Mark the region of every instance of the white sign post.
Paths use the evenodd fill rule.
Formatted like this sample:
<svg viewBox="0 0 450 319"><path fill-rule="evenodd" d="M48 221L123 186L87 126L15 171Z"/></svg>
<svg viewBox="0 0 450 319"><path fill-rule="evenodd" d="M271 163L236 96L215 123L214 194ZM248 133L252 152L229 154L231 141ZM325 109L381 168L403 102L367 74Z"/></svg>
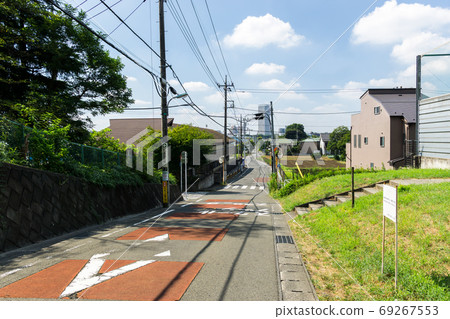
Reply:
<svg viewBox="0 0 450 319"><path fill-rule="evenodd" d="M397 188L388 185L384 185L383 192L383 228L382 251L382 266L381 272L384 273L384 262L385 240L385 221L386 217L391 220L395 223L395 289L397 289L398 262L398 204L397 206L398 199L398 195Z"/></svg>

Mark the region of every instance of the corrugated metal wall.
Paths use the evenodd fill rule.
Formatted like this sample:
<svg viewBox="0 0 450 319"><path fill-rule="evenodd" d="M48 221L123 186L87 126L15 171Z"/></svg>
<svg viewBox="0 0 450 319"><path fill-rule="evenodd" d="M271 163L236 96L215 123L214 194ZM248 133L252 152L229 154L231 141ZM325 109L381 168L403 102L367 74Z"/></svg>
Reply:
<svg viewBox="0 0 450 319"><path fill-rule="evenodd" d="M450 159L450 94L440 96L426 99L420 101L419 114L419 152L420 156L437 158Z"/></svg>

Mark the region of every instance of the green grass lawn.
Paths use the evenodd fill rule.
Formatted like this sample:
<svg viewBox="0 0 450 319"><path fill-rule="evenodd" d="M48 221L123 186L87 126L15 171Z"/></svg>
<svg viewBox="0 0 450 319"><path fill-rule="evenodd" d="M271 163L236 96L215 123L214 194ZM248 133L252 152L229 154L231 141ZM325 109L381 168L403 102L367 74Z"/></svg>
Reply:
<svg viewBox="0 0 450 319"><path fill-rule="evenodd" d="M450 265L449 261L450 245L450 182L438 184L399 186L399 215L398 220L399 238L399 260L398 291L394 290L394 244L395 224L386 219L386 239L385 274L381 275L382 211L382 192L357 199L353 210L350 202L334 207L326 207L308 214L300 216L290 223L296 242L311 276L320 300L450 300ZM318 196L328 192L327 188L336 187L345 188L348 183L342 179L349 176L335 176L326 181L322 180L302 188L298 192L302 193L304 198L313 198L307 192L312 191ZM377 179L374 174L361 174L356 181L361 184L372 182L378 179L422 177L439 177L424 170L412 175L400 171L382 172ZM440 177L445 177L443 172Z"/></svg>
<svg viewBox="0 0 450 319"><path fill-rule="evenodd" d="M351 174L344 174L346 175L341 175L324 178L313 182L301 188L289 195L278 199L283 208L287 211L292 211L294 207L312 201L327 197L339 193L351 190ZM450 178L450 170L430 169L401 169L397 170L378 171L355 174L355 188L385 180L398 179L427 178Z"/></svg>

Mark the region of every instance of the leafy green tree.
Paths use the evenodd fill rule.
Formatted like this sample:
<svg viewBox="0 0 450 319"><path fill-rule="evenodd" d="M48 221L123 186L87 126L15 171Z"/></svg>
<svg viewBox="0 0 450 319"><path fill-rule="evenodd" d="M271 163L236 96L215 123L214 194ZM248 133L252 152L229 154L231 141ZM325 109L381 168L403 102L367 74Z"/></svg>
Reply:
<svg viewBox="0 0 450 319"><path fill-rule="evenodd" d="M125 152L127 148L126 143L120 143L120 141L111 136L111 129L105 127L105 129L98 131L93 130L90 135L90 140L86 143L91 146L111 151L116 152Z"/></svg>
<svg viewBox="0 0 450 319"><path fill-rule="evenodd" d="M290 139L294 139L298 141L300 141L306 138L307 138L307 134L304 132L304 128L303 124L294 123L286 127L285 138Z"/></svg>
<svg viewBox="0 0 450 319"><path fill-rule="evenodd" d="M74 21L59 12L42 0L31 1L27 0L0 0L0 114L16 120L20 114L12 107L17 104L39 108L40 114L51 113L61 120L61 125L65 126L70 125L69 135L73 141L83 142L88 139L91 120L86 115L105 114L111 112L121 112L128 104L132 103L131 91L126 84L126 78L120 73L124 67L119 58L113 58L102 46L99 39ZM81 13L76 14L73 8L67 7L80 19L86 22L85 14Z"/></svg>
<svg viewBox="0 0 450 319"><path fill-rule="evenodd" d="M336 158L341 160L345 160L346 156L346 144L350 142L351 138L350 134L350 130L345 126L338 126L330 135L330 140L327 147L330 152L335 155Z"/></svg>

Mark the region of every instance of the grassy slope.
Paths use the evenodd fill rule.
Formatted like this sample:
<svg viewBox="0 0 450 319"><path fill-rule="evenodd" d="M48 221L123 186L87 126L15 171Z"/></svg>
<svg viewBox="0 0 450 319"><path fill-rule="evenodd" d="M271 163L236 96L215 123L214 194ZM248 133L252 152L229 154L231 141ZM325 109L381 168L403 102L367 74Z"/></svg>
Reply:
<svg viewBox="0 0 450 319"><path fill-rule="evenodd" d="M299 189L295 192L285 197L278 199L280 203L286 211L292 211L294 207L307 202L320 199L338 193L351 190L351 175L340 175L326 178L316 181ZM403 169L399 170L380 171L357 174L355 174L355 187L359 187L381 181L391 179L429 178L450 178L450 170L428 169Z"/></svg>
<svg viewBox="0 0 450 319"><path fill-rule="evenodd" d="M390 221L386 221L386 239L385 274L381 276L382 206L382 192L357 199L354 210L349 202L332 208L326 207L312 213L297 217L290 225L321 300L371 300L371 296L377 300L450 300L450 267L449 260L450 232L449 221L450 199L450 183L404 186L399 187L399 290L394 292L394 224ZM348 272L348 276L337 264L338 262ZM360 286L353 281L349 275L356 279ZM337 262L332 261L330 254Z"/></svg>

